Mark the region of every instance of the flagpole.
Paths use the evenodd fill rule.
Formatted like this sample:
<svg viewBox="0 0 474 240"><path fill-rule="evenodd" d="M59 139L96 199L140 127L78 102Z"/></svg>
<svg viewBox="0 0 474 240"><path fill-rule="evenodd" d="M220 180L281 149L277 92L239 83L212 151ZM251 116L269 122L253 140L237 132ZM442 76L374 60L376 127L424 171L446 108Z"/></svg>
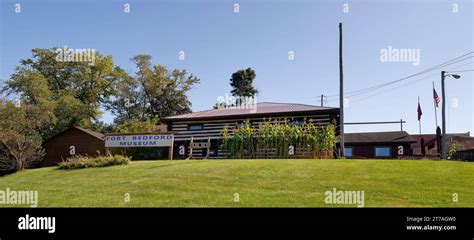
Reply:
<svg viewBox="0 0 474 240"><path fill-rule="evenodd" d="M418 120L419 122L419 133L421 136L421 120L420 116ZM418 106L420 106L420 102L419 97L418 95Z"/></svg>
<svg viewBox="0 0 474 240"><path fill-rule="evenodd" d="M432 82L433 86L433 99L434 103L435 115L435 123L436 125L435 130L438 126L437 117L437 106L436 99L434 97L435 88L434 81Z"/></svg>

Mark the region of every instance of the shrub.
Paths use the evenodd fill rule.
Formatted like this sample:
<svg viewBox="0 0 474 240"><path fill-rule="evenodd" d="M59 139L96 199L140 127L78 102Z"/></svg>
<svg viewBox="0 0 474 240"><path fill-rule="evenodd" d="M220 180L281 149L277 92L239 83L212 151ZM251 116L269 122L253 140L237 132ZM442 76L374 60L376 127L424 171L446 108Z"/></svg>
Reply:
<svg viewBox="0 0 474 240"><path fill-rule="evenodd" d="M28 168L36 167L42 159L44 155L44 151L41 146L42 139L37 130L40 126L42 121L37 119L39 118L30 114L36 110L24 105L18 106L11 102L0 99L0 173L11 173Z"/></svg>
<svg viewBox="0 0 474 240"><path fill-rule="evenodd" d="M131 163L131 159L128 157L120 155L116 155L112 156L113 155L93 157L83 156L78 155L67 159L66 161L59 163L59 169L76 169L96 167L104 167L118 165L126 165Z"/></svg>
<svg viewBox="0 0 474 240"><path fill-rule="evenodd" d="M41 142L40 138L33 136L28 136L18 133L9 131L8 133L0 133L0 170L7 173L11 173L23 170L29 168L36 167L44 156L44 151L41 146Z"/></svg>
<svg viewBox="0 0 474 240"><path fill-rule="evenodd" d="M452 160L454 160L456 155L456 152L459 150L460 146L459 142L455 141L453 141L451 145L449 147L447 155L447 159Z"/></svg>

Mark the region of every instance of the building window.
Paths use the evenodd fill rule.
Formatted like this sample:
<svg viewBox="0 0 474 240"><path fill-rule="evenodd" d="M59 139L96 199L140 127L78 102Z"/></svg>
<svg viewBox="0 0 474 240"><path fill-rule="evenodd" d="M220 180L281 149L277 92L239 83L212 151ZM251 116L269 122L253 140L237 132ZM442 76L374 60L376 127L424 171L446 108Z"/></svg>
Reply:
<svg viewBox="0 0 474 240"><path fill-rule="evenodd" d="M346 146L345 149L346 157L353 157L353 149L352 145L351 147ZM341 156L341 148L339 147L337 147L337 150L338 156Z"/></svg>
<svg viewBox="0 0 474 240"><path fill-rule="evenodd" d="M188 126L188 130L192 131L196 131L201 130L203 129L203 125L201 124L191 124L189 125Z"/></svg>
<svg viewBox="0 0 474 240"><path fill-rule="evenodd" d="M391 151L390 147L375 147L375 156L378 157L390 157L391 155Z"/></svg>
<svg viewBox="0 0 474 240"><path fill-rule="evenodd" d="M346 158L347 157L352 157L353 155L353 147L345 147Z"/></svg>
<svg viewBox="0 0 474 240"><path fill-rule="evenodd" d="M248 126L252 127L253 125L251 124L254 124L248 121L243 121L245 122L236 122L235 125L237 129L244 127L248 125Z"/></svg>

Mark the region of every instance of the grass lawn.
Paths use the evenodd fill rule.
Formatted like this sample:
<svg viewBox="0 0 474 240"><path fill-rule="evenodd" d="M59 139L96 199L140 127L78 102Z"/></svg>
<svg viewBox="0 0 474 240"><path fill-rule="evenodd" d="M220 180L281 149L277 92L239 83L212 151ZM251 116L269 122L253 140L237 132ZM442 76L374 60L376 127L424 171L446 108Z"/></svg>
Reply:
<svg viewBox="0 0 474 240"><path fill-rule="evenodd" d="M474 163L445 161L377 160L198 160L179 161L136 161L129 165L75 170L59 170L55 167L27 170L6 176L0 177L0 190L29 190L38 191L38 207L355 207L355 205L325 205L325 192L334 188L338 190L365 191L365 207L474 207ZM453 193L458 193L459 201L453 202ZM234 202L235 193L239 194L240 202ZM131 201L125 201L125 196L128 192ZM15 206L2 204L0 207Z"/></svg>

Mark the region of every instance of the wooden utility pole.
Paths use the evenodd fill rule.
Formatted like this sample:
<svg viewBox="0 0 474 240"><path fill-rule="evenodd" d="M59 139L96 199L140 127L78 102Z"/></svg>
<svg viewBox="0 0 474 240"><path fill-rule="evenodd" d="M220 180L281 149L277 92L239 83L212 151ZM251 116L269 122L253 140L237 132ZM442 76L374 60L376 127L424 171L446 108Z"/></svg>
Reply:
<svg viewBox="0 0 474 240"><path fill-rule="evenodd" d="M340 90L340 142L340 157L345 157L344 133L344 104L343 99L344 101L343 90L343 68L342 47L342 23L339 23L339 60Z"/></svg>

